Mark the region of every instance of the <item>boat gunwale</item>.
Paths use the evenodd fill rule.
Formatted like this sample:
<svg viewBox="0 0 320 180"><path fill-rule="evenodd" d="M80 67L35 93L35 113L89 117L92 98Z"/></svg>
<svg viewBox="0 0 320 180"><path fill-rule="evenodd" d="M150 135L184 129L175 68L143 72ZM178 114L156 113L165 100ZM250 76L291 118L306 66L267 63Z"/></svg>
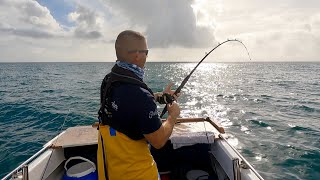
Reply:
<svg viewBox="0 0 320 180"><path fill-rule="evenodd" d="M49 141L44 145L43 144L43 148L38 151L32 156L22 163L16 168L9 173L4 177L0 180L5 180L13 176L14 174L19 172L23 167L24 166L26 165L33 160L37 158L52 146L53 142L57 139L63 134L66 132L64 131L62 132L55 137Z"/></svg>

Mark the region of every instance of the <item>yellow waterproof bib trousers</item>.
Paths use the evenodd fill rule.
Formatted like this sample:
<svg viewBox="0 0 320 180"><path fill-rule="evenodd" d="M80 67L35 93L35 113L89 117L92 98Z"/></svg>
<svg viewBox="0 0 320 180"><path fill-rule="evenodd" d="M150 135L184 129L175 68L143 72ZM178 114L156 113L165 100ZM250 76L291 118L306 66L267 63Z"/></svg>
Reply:
<svg viewBox="0 0 320 180"><path fill-rule="evenodd" d="M106 180L105 174L108 174L109 180L159 180L158 170L155 162L150 152L146 139L137 140L133 140L128 137L123 133L119 132L107 125L99 125L98 149L97 156L99 180ZM104 149L105 156L102 154ZM105 168L108 171L105 173ZM103 166L106 165L106 168Z"/></svg>

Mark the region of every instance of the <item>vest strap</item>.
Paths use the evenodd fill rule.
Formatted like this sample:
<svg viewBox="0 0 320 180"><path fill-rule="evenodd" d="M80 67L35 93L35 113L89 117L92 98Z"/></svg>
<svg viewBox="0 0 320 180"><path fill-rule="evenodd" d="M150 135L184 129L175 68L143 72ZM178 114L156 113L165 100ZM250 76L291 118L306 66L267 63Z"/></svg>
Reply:
<svg viewBox="0 0 320 180"><path fill-rule="evenodd" d="M106 75L102 82L100 96L101 100L101 104L100 108L98 112L98 116L99 122L103 125L108 125L115 129L116 130L125 134L128 135L127 133L123 131L121 126L115 124L112 120L112 106L111 104L112 100L112 96L111 98L113 88L119 83L130 84L132 84L140 87L149 91L152 96L153 96L153 92L152 91L139 77L129 70L125 69L122 68L116 65L115 64L110 73ZM134 139L136 138L128 136L131 138Z"/></svg>

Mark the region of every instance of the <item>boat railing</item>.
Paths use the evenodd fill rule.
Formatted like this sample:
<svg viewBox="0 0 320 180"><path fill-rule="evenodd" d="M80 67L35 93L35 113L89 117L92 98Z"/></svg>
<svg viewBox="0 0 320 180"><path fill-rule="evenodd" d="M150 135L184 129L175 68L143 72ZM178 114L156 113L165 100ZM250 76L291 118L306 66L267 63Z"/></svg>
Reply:
<svg viewBox="0 0 320 180"><path fill-rule="evenodd" d="M219 138L220 138L226 142L233 150L241 159L242 160L241 165L243 162L245 167L246 165L246 168L249 167L257 177L261 180L263 180L263 178L261 176L253 167L240 153L240 152L231 145L226 139L227 138L224 138L222 134L219 134Z"/></svg>
<svg viewBox="0 0 320 180"><path fill-rule="evenodd" d="M13 178L16 174L16 177L19 172L20 171L27 166L27 164L33 160L49 148L49 146L46 146L44 147L35 154L25 161L12 171L0 180L6 180L10 178ZM22 177L23 176L24 178L24 174L23 172L24 172L26 171L22 171Z"/></svg>
<svg viewBox="0 0 320 180"><path fill-rule="evenodd" d="M181 123L196 122L207 122L209 123L219 131L219 133L220 133L224 134L225 132L224 128L217 122L216 123L213 119L212 121L209 117L205 118L177 118L177 123ZM162 121L165 121L163 118Z"/></svg>
<svg viewBox="0 0 320 180"><path fill-rule="evenodd" d="M61 134L57 136L44 145L43 148L36 153L28 159L22 163L16 168L9 173L4 177L0 180L6 180L12 178L10 179L18 178L18 177L18 175L22 176L20 178L23 180L28 180L28 163L29 163L51 147L53 141L55 141L62 133Z"/></svg>

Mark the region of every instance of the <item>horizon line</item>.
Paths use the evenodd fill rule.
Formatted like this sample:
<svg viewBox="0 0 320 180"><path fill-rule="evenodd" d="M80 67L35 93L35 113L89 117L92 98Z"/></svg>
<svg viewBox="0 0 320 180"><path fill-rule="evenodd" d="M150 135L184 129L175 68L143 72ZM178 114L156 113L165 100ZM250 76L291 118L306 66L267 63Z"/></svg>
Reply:
<svg viewBox="0 0 320 180"><path fill-rule="evenodd" d="M16 61L12 62L6 61L0 61L0 63L4 63L9 64L19 63L23 64L24 63L113 63L116 61ZM206 62L202 62L205 63L320 63L320 61L313 60L310 60L306 61L224 61ZM145 63L197 63L200 61L148 61Z"/></svg>

